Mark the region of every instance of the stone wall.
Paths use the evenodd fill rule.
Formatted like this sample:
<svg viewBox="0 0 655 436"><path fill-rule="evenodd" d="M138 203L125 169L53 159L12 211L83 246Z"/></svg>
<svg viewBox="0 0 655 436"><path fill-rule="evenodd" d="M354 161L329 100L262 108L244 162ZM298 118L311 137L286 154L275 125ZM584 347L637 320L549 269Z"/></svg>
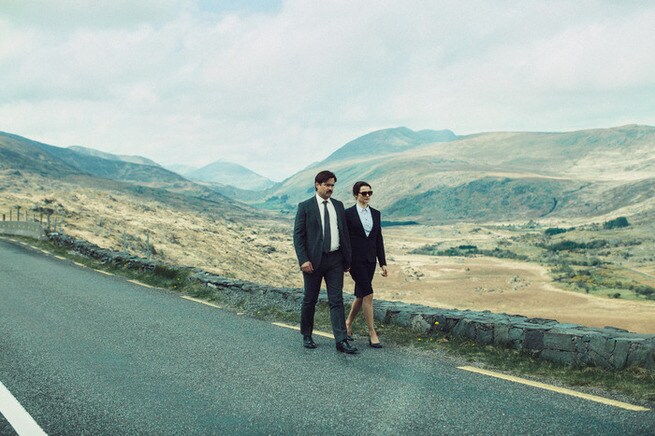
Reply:
<svg viewBox="0 0 655 436"><path fill-rule="evenodd" d="M0 221L0 234L29 237L37 239L44 239L46 235L40 223L27 221Z"/></svg>
<svg viewBox="0 0 655 436"><path fill-rule="evenodd" d="M595 366L613 370L620 370L633 366L640 367L655 371L655 335L638 334L611 327L592 328L574 324L563 324L553 320L495 313L464 310L450 310L396 302L375 300L374 317L384 323L408 327L423 335L439 334L470 339L480 344L509 347L524 351L538 358L573 366ZM201 283L213 292L219 293L222 299L251 308L275 307L287 311L299 311L304 291L294 288L277 288L218 276L193 268L190 279ZM147 271L152 271L158 263L100 248L90 243L60 235L52 237L53 241L82 254L109 263ZM344 294L344 301L351 302L353 297L349 294ZM325 301L326 297L323 291L319 299Z"/></svg>

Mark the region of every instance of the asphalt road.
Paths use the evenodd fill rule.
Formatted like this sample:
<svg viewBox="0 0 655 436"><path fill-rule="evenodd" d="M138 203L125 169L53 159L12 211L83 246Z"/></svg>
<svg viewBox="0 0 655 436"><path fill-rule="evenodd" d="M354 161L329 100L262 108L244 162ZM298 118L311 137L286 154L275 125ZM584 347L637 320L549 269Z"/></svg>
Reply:
<svg viewBox="0 0 655 436"><path fill-rule="evenodd" d="M176 292L141 287L118 277L104 275L0 239L0 380L47 434L456 434L654 434L655 412L631 411L463 371L432 354L391 347L375 351L359 340L360 355L350 356L337 353L331 340L316 336L317 350L304 349L298 332L180 298ZM0 415L0 434L11 434L11 428Z"/></svg>

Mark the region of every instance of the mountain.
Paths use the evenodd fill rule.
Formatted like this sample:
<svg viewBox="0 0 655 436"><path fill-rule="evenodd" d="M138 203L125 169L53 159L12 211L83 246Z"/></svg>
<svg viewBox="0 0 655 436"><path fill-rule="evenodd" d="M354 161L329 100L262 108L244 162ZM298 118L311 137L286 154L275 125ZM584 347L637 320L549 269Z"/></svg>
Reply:
<svg viewBox="0 0 655 436"><path fill-rule="evenodd" d="M404 152L425 144L454 141L458 138L451 130L442 130L438 131L430 130L422 130L417 132L405 127L396 128L380 130L369 133L349 142L337 150L320 163L322 164L351 159L372 156L380 156Z"/></svg>
<svg viewBox="0 0 655 436"><path fill-rule="evenodd" d="M31 171L52 177L59 178L77 174L81 174L129 182L152 183L160 184L164 183L171 184L186 181L182 177L159 166L144 165L99 157L87 152L79 152L72 149L58 147L30 140L21 136L0 132L0 156L4 158L0 162L0 167Z"/></svg>
<svg viewBox="0 0 655 436"><path fill-rule="evenodd" d="M259 200L264 204L278 201L277 207L291 211L296 204L314 192L313 177L318 170L327 169L334 171L338 179L335 196L349 204L355 203L350 189L356 180L365 180L372 184L375 195L372 205L381 209L388 220L411 220L427 223L440 223L462 221L510 221L514 220L588 218L617 214L635 214L655 209L655 127L630 125L622 127L564 132L494 132L460 136L453 140L415 145L391 154L353 153L353 141L345 145L323 161L294 175L269 191ZM382 143L377 144L378 150L393 150L397 140L397 130L374 132L376 138L388 137L393 142L387 147Z"/></svg>
<svg viewBox="0 0 655 436"><path fill-rule="evenodd" d="M221 194L212 188L194 183L177 174L157 165L145 165L100 157L86 151L79 152L72 149L58 147L38 142L13 134L0 132L0 171L5 170L14 171L16 176L28 179L33 175L46 180L59 181L70 184L71 189L84 189L115 190L125 192L138 197L155 199L166 203L198 208L204 210L218 208L218 214L237 218L258 215L251 208Z"/></svg>
<svg viewBox="0 0 655 436"><path fill-rule="evenodd" d="M193 180L216 183L222 185L227 185L241 189L246 190L260 191L268 188L276 183L238 164L220 160L212 163L201 168L182 173L184 176Z"/></svg>
<svg viewBox="0 0 655 436"><path fill-rule="evenodd" d="M151 160L144 157L139 156L123 155L117 155L100 151L95 149L81 146L71 146L67 148L78 153L101 158L111 160L133 163L144 165L159 166L159 164Z"/></svg>

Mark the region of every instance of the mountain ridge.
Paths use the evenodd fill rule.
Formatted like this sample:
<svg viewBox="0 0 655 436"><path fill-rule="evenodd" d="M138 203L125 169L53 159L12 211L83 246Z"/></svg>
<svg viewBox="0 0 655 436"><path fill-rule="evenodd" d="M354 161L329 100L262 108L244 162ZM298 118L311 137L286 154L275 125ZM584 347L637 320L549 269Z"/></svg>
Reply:
<svg viewBox="0 0 655 436"><path fill-rule="evenodd" d="M73 146L69 146L68 149L72 150L78 153L85 154L91 156L98 157L106 159L139 164L145 165L158 166L162 166L152 160L141 156L135 155L119 155L105 152L95 149L82 146L77 145Z"/></svg>
<svg viewBox="0 0 655 436"><path fill-rule="evenodd" d="M319 163L314 164L313 166L321 164L370 155L376 155L380 156L385 155L399 153L418 147L422 145L440 142L449 142L458 138L451 130L426 130L414 131L406 127L398 127L394 128L377 130L361 136L345 144Z"/></svg>
<svg viewBox="0 0 655 436"><path fill-rule="evenodd" d="M448 142L422 144L394 154L380 156L368 155L341 161L328 159L295 174L267 193L268 198L286 199L278 205L282 210L293 211L295 204L313 193L313 178L317 170L329 169L337 174L338 181L334 196L349 203L354 201L349 189L356 180L365 180L372 184L376 194L372 204L383 211L389 219L437 223L463 221L525 220L544 218L593 217L628 208L632 210L650 209L655 207L652 182L655 178L655 127L640 125L628 125L610 128L581 130L569 132L494 132L470 134ZM614 199L606 203L604 196Z"/></svg>
<svg viewBox="0 0 655 436"><path fill-rule="evenodd" d="M296 204L314 193L313 178L319 170L330 169L338 175L335 198L354 203L349 187L357 180L365 180L372 184L376 193L372 204L383 211L387 220L445 223L461 221L509 221L539 219L592 219L621 212L652 214L655 207L655 127L632 124L618 127L560 132L489 132L453 137L447 132L443 142L430 142L445 131L412 131L406 128L380 130L348 142L327 158L292 175L280 183L266 182L266 189L259 191L247 189L244 183L237 187L221 185L216 182L192 182L177 174L160 167L109 160L33 141L14 135L0 132L0 168L27 170L51 177L72 177L79 173L152 187L168 189L235 205L240 202L288 214L293 213ZM381 153L371 153L366 144L380 148ZM391 138L388 146L379 142L384 138Z"/></svg>

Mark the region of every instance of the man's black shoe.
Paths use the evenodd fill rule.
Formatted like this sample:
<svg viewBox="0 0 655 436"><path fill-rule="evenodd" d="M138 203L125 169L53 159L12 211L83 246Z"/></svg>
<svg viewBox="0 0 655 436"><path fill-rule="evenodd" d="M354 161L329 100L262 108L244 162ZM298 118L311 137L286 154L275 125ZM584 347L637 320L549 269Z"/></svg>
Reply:
<svg viewBox="0 0 655 436"><path fill-rule="evenodd" d="M357 352L357 348L351 346L347 340L342 340L344 341L338 342L336 343L336 347L337 351L342 352L348 354L354 354Z"/></svg>
<svg viewBox="0 0 655 436"><path fill-rule="evenodd" d="M304 335L303 338L303 345L306 349L307 348L313 349L317 347L313 340L311 335Z"/></svg>

